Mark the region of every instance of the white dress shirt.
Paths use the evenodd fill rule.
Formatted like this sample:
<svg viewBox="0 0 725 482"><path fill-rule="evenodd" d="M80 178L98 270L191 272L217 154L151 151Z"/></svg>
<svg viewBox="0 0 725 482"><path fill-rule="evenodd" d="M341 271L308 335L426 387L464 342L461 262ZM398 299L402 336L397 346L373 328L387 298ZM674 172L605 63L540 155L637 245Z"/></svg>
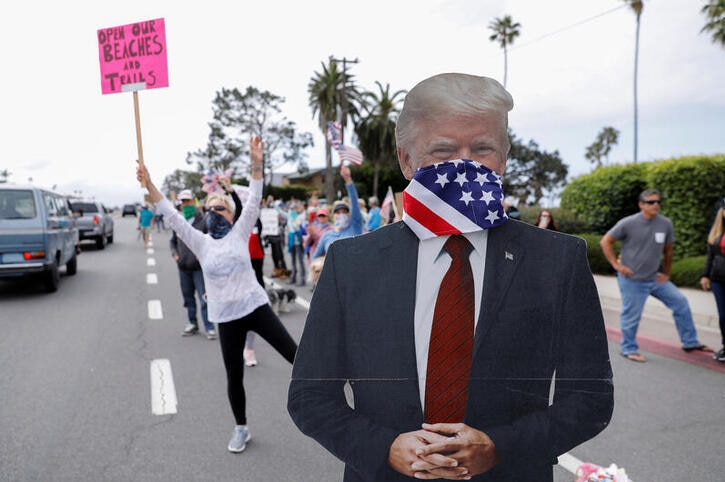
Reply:
<svg viewBox="0 0 725 482"><path fill-rule="evenodd" d="M435 305L441 282L451 263L451 258L443 247L449 236L439 236L419 242L419 249L418 253L415 310L414 319L416 355L421 405L425 408L425 392L429 343ZM475 288L475 302L474 331L479 317L482 294L488 229L464 234L473 247L469 257L471 265Z"/></svg>

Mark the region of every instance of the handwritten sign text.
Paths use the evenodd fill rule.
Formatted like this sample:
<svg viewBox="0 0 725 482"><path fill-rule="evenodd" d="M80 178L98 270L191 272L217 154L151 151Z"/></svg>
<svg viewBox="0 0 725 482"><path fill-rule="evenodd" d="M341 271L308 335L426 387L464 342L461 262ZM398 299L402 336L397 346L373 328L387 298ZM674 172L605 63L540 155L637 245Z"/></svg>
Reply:
<svg viewBox="0 0 725 482"><path fill-rule="evenodd" d="M164 19L160 18L121 26L101 29L97 31L101 77L102 94L106 94L122 92L126 91L168 87L167 49L166 44Z"/></svg>

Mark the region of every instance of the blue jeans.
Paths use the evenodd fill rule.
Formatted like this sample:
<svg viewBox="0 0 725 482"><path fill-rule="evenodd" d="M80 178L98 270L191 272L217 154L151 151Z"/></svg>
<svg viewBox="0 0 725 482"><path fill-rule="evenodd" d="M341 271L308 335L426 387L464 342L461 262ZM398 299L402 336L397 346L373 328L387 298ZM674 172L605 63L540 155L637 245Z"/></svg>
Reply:
<svg viewBox="0 0 725 482"><path fill-rule="evenodd" d="M296 282L301 285L305 284L306 278L305 268L306 258L302 244L294 244L289 249L292 261L292 270L291 281L292 283Z"/></svg>
<svg viewBox="0 0 725 482"><path fill-rule="evenodd" d="M198 297L201 310L201 315L206 331L214 330L214 324L209 322L207 314L207 303L205 297L205 287L202 270L190 271L186 271L179 269L179 276L182 295L187 312L189 323L198 326L197 317L197 306L195 296L195 292Z"/></svg>
<svg viewBox="0 0 725 482"><path fill-rule="evenodd" d="M622 299L621 324L622 339L621 344L621 353L625 355L636 353L638 349L636 338L639 323L647 298L651 295L660 300L672 311L678 334L684 349L699 345L696 331L687 299L673 283L669 281L659 284L654 280L634 281L618 273L617 278Z"/></svg>
<svg viewBox="0 0 725 482"><path fill-rule="evenodd" d="M713 281L711 281L711 290L715 298L717 308L718 312L719 322L719 326L721 334L722 342L723 347L725 347L725 283Z"/></svg>

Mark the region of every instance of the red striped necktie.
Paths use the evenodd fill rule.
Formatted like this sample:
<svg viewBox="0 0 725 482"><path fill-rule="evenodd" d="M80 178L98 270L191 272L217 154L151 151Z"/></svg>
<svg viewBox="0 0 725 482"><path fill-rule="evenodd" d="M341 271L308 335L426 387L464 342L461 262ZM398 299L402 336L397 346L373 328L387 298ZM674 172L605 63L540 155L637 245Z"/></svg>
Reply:
<svg viewBox="0 0 725 482"><path fill-rule="evenodd" d="M425 420L429 423L455 423L464 421L468 391L474 334L475 295L473 277L468 257L473 248L467 239L461 235L451 235L443 247L452 258L452 262L441 283L433 317L428 356L425 399Z"/></svg>

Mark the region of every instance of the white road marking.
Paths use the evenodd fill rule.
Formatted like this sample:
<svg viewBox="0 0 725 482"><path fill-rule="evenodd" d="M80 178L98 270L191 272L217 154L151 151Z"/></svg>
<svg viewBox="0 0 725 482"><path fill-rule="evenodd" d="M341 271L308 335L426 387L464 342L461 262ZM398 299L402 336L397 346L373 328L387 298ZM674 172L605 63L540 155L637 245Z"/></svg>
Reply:
<svg viewBox="0 0 725 482"><path fill-rule="evenodd" d="M147 261L147 266L155 266L156 264L155 259L153 258L148 258Z"/></svg>
<svg viewBox="0 0 725 482"><path fill-rule="evenodd" d="M170 363L168 359L156 359L151 361L150 368L151 394L151 403L152 413L156 415L177 414L177 398Z"/></svg>
<svg viewBox="0 0 725 482"><path fill-rule="evenodd" d="M158 278L156 273L147 273L146 278L147 285L148 284L158 284Z"/></svg>
<svg viewBox="0 0 725 482"><path fill-rule="evenodd" d="M296 297L295 300L295 302L306 310L309 310L310 305L308 301L302 298L298 297Z"/></svg>
<svg viewBox="0 0 725 482"><path fill-rule="evenodd" d="M148 300L148 315L149 319L163 319L162 305L160 300Z"/></svg>
<svg viewBox="0 0 725 482"><path fill-rule="evenodd" d="M146 250L147 254L151 255L154 254L154 250L153 248L149 248Z"/></svg>

